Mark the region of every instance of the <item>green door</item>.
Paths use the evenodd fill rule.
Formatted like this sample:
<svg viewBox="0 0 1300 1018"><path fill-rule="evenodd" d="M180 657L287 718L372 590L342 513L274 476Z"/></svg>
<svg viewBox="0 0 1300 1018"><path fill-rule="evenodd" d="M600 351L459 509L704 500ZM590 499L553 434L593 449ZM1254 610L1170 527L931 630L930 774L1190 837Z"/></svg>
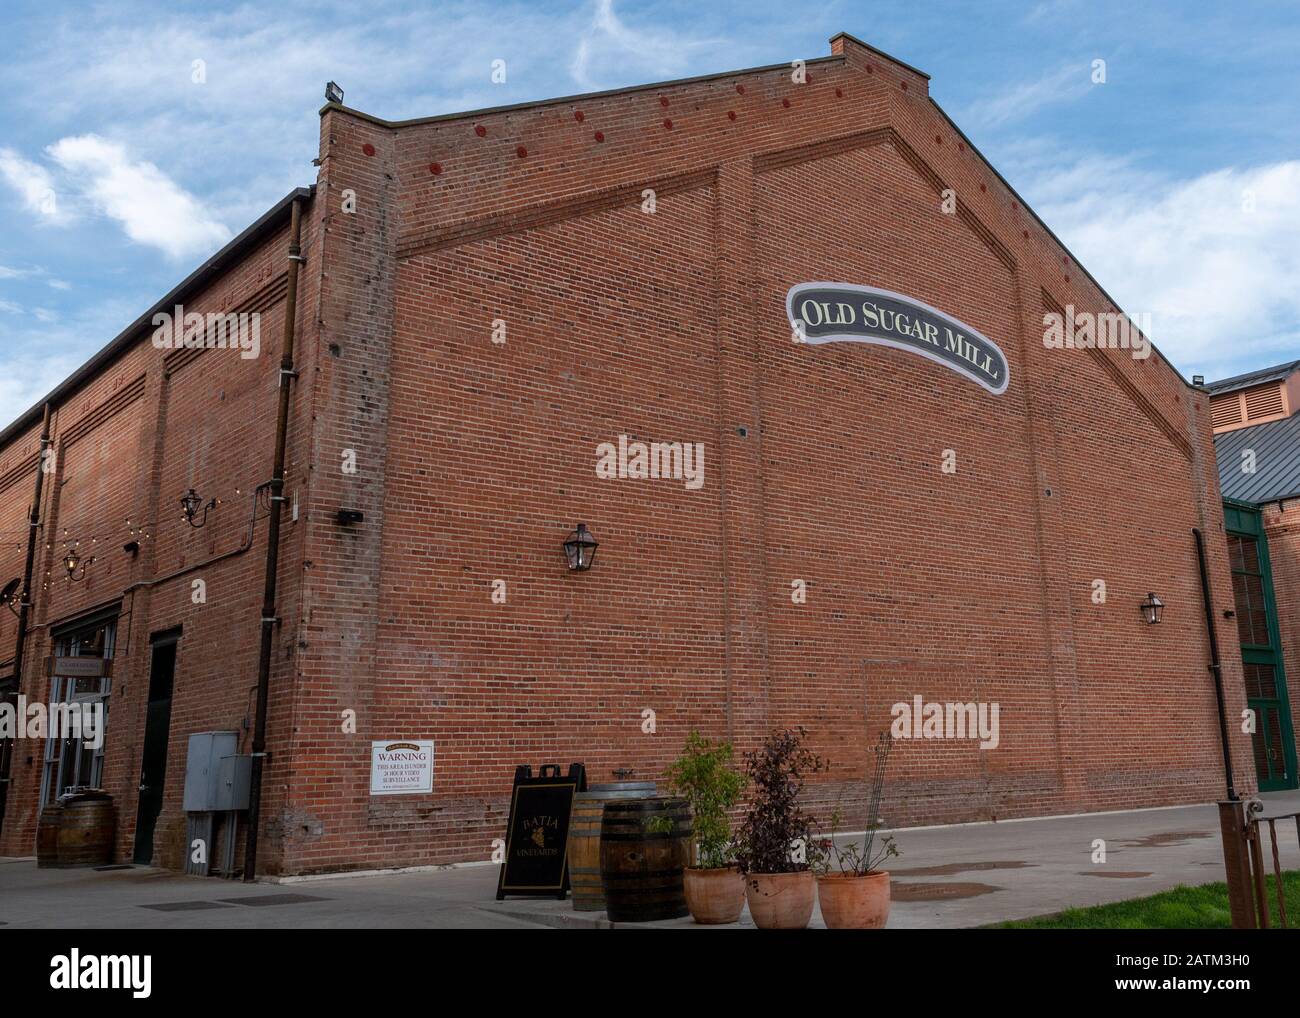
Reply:
<svg viewBox="0 0 1300 1018"><path fill-rule="evenodd" d="M1225 515L1236 613L1244 670L1248 707L1253 713L1252 747L1260 792L1297 788L1296 755L1266 541L1258 509L1242 504L1225 503Z"/></svg>

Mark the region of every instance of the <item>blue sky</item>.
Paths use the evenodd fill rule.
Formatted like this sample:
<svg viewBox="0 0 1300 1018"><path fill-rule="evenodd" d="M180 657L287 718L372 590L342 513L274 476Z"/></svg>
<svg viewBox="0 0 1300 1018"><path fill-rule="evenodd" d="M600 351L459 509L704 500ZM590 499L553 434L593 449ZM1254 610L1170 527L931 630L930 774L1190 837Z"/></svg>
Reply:
<svg viewBox="0 0 1300 1018"><path fill-rule="evenodd" d="M1021 3L832 2L638 3L622 0L518 3L277 3L57 4L9 0L0 84L0 423L17 416L288 190L313 181L323 83L338 80L350 105L394 120L827 55L829 36L845 30L932 74L931 93L1127 311L1151 314L1153 338L1178 369L1214 378L1300 356L1300 4L1049 0ZM506 60L507 82L490 81L495 59ZM1106 82L1092 83L1094 60L1105 60Z"/></svg>

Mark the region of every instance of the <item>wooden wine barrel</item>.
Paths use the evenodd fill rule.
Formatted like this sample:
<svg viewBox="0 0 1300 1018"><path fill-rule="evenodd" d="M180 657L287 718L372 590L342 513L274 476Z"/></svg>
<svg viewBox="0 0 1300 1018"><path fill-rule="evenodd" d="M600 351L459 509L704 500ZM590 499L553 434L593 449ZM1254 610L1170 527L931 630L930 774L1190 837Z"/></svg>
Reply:
<svg viewBox="0 0 1300 1018"><path fill-rule="evenodd" d="M115 811L111 797L101 792L88 792L66 797L62 801L62 816L57 835L57 865L63 867L111 864L115 829Z"/></svg>
<svg viewBox="0 0 1300 1018"><path fill-rule="evenodd" d="M690 809L685 799L664 797L609 801L604 804L600 843L601 875L608 919L614 922L643 922L682 917L688 914L683 885L683 869L689 864L692 827ZM667 830L659 830L658 825L666 819Z"/></svg>
<svg viewBox="0 0 1300 1018"><path fill-rule="evenodd" d="M600 857L600 837L604 802L621 799L640 799L654 797L658 792L654 781L625 781L594 785L588 791L575 794L568 838L568 862L574 911L602 911L605 905L601 882Z"/></svg>
<svg viewBox="0 0 1300 1018"><path fill-rule="evenodd" d="M63 818L63 806L57 802L45 806L40 813L37 830L36 851L38 868L54 867L58 865L58 837Z"/></svg>

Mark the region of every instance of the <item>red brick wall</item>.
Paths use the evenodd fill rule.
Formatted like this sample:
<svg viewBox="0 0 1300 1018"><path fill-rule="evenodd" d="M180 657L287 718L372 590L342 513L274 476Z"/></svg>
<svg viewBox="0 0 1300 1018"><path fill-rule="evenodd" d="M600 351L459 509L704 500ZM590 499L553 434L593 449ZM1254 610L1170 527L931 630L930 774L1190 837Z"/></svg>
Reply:
<svg viewBox="0 0 1300 1018"><path fill-rule="evenodd" d="M29 525L29 510L34 492L35 471L39 454L39 427L14 442L0 453L0 590L14 580L21 580L25 564ZM10 611L4 608L0 613L0 663L0 676L11 676L18 618Z"/></svg>
<svg viewBox="0 0 1300 1018"><path fill-rule="evenodd" d="M244 752L249 742L265 554L266 514L250 527L253 490L271 474L288 234L282 228L206 289L184 301L185 311L254 310L260 314L261 356L248 360L233 350L177 351L154 349L148 329L127 353L56 410L52 432L58 458L45 486L43 513L46 537L38 557L35 627L30 635L21 691L34 701L49 698L45 662L52 649L52 631L101 606L120 604L103 783L117 804L117 857L130 859L133 846L149 681L150 636L180 626L165 795L153 842L156 862L179 869L184 859L183 777L189 733L215 729L240 731ZM13 784L0 843L0 854L32 854L44 745L23 741L15 752ZM294 523L286 521L281 554L285 633L296 633L297 579L302 567ZM306 504L305 454L310 418L303 411L308 399L297 397L287 491ZM0 493L3 527L27 512L34 478L30 468ZM179 497L191 486L220 503L199 531L182 520ZM82 556L94 556L82 582L69 582L60 561L65 547L75 541ZM35 432L0 455L0 466L35 453ZM22 551L4 547L4 573L21 574ZM0 646L12 648L14 625L0 618ZM277 642L283 659L291 659L295 639L290 635ZM277 811L281 786L268 781L267 798ZM286 724L280 718L271 750L286 742ZM206 602L195 603L195 580L205 583ZM134 557L122 547L134 539L141 547ZM279 846L271 842L265 853L274 861Z"/></svg>
<svg viewBox="0 0 1300 1018"><path fill-rule="evenodd" d="M292 873L486 859L500 836L514 764L585 761L595 781L622 767L657 777L693 727L750 748L776 726L803 724L833 767L810 796L860 819L866 749L898 700L998 701L1002 747L981 753L969 743L903 742L893 758L887 820L917 823L1204 801L1221 795L1222 779L1190 529L1206 532L1219 608L1231 599L1206 405L1161 359L1043 349L1042 313L1066 305L1105 312L1111 306L930 103L924 78L843 39L795 85L784 68L480 115L393 125L331 106L322 114L318 188L305 220L288 492L299 496L300 522L285 524L261 870ZM130 853L152 633L182 624L166 804L154 843L168 866L182 859L181 779L189 731L242 727L251 717L265 523L240 555L250 490L269 473L281 306L269 291L285 265L283 231L194 303L269 299L258 362L209 353L164 377L163 359L144 342L59 412L55 436L86 430L60 460L69 483L50 487L50 526L96 534L107 550L86 587L53 582L37 617L43 627L127 589L106 784L121 799L120 853ZM933 304L993 337L1011 362L1011 387L999 398L930 360L876 346L792 344L783 304L789 285L820 278L894 289ZM597 478L597 445L631 440L704 443L705 483ZM370 797L370 739L434 738L435 790L430 796ZM38 770L23 768L0 851L30 851ZM580 520L602 541L592 572L569 574L559 545ZM208 529L191 532L175 503L189 485L224 499ZM1231 715L1244 703L1231 624L1220 624ZM150 533L139 560L122 561L120 529L128 516ZM1136 605L1152 589L1170 604L1162 627L1141 625ZM0 492L0 523L23 513L25 480ZM1253 784L1245 738L1238 739L1239 782ZM208 605L190 603L191 581L207 579ZM112 399L135 384L140 394L112 415ZM339 508L361 509L362 524L339 525ZM791 581L807 582L807 604L791 603ZM1107 604L1091 602L1093 579L1106 580ZM960 209L944 215L940 192L951 187ZM28 668L49 654L40 628ZM956 451L957 473L940 471L945 449Z"/></svg>
<svg viewBox="0 0 1300 1018"><path fill-rule="evenodd" d="M693 726L749 747L775 726L803 723L833 767L812 798L860 807L867 746L899 699L999 701L1003 746L981 753L968 743L902 743L891 770L889 820L916 823L1204 801L1222 794L1222 776L1191 528L1206 532L1217 594L1230 593L1206 409L1163 360L1042 348L1042 313L1065 304L1102 312L1111 307L927 101L924 79L851 45L846 57L811 64L806 86L778 70L468 117L393 125L332 108L323 117L321 200L329 210L321 343L337 342L319 404L317 510L304 612L311 622L298 701L286 871L485 860L500 832L514 764L584 760L597 781L621 766L655 777ZM784 319L787 287L817 278L897 289L940 307L996 339L1012 364L1012 388L997 398L932 362L872 346L796 347ZM706 485L596 478L596 446L618 437L705 443ZM400 737L436 740L435 793L426 796L368 797L368 740ZM602 540L593 572L567 574L559 544L579 520ZM335 498L366 506L366 524L345 538L326 518ZM1137 604L1153 588L1172 605L1161 628L1141 624ZM1241 709L1240 666L1223 629L1230 713ZM337 473L339 448L367 450L355 479ZM355 218L331 211L346 187L359 196ZM960 214L941 214L942 187L957 190ZM1239 781L1250 786L1247 745L1238 739ZM791 604L791 580L808 582L808 604ZM358 711L357 734L339 732L339 713ZM956 475L939 471L943 449L958 454ZM1090 600L1096 578L1107 581L1107 604ZM641 211L644 188L656 190L656 213ZM493 580L506 581L506 604L492 603ZM492 343L493 320L506 322L506 343ZM657 732L643 732L643 709L656 711Z"/></svg>

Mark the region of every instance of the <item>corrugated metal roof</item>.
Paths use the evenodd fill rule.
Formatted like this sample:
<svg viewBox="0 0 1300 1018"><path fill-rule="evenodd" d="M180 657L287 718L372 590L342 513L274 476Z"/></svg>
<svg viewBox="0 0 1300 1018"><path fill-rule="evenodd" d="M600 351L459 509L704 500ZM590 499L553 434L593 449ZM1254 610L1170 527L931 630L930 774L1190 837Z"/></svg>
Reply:
<svg viewBox="0 0 1300 1018"><path fill-rule="evenodd" d="M1206 384L1205 389L1212 394L1219 394L1286 378L1300 367L1300 360L1296 360Z"/></svg>
<svg viewBox="0 0 1300 1018"><path fill-rule="evenodd" d="M1300 497L1300 413L1284 419L1219 434L1214 437L1222 496L1258 504L1293 497ZM1254 473L1243 471L1243 455L1248 449L1254 453Z"/></svg>

